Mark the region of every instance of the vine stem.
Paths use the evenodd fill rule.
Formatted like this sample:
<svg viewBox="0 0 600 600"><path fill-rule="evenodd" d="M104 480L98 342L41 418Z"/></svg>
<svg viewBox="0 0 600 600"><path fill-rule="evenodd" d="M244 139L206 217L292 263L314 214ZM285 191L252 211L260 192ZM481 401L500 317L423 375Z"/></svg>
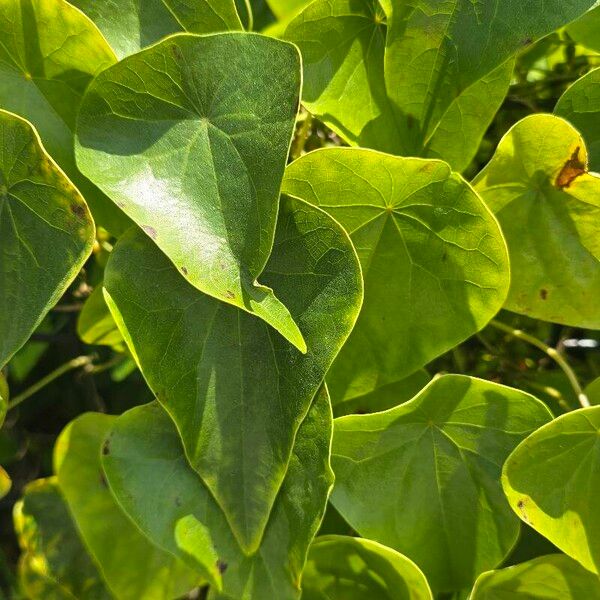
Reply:
<svg viewBox="0 0 600 600"><path fill-rule="evenodd" d="M537 338L521 330L513 328L506 324L496 320L491 320L490 325L516 338L526 342L538 348L556 363L563 371L567 377L582 407L586 408L590 406L589 400L583 390L573 370L561 354L554 348L546 344Z"/></svg>
<svg viewBox="0 0 600 600"><path fill-rule="evenodd" d="M11 399L6 410L12 410L28 398L62 375L72 370L91 365L94 357L84 355L72 359L62 365L39 380L20 394Z"/></svg>

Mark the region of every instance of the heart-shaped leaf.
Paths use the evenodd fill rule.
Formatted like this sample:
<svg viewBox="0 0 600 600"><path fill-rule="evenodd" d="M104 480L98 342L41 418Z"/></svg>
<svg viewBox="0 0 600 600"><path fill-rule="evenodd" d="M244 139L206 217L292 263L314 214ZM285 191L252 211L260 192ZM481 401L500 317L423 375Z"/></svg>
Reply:
<svg viewBox="0 0 600 600"><path fill-rule="evenodd" d="M589 151L589 169L600 173L600 67L586 74L569 87L559 100L555 108L555 114L564 118L577 128L585 140ZM600 6L597 11L599 37L600 41Z"/></svg>
<svg viewBox="0 0 600 600"><path fill-rule="evenodd" d="M282 199L274 250L263 276L284 301L304 333L309 351L304 356L261 320L202 293L186 282L158 249L140 232L130 232L116 244L106 269L105 282L108 303L153 392L172 417L182 437L188 459L218 501L242 547L248 552L256 551L287 467L297 430L330 365L354 325L363 297L359 263L351 244L341 227L322 211L298 200Z"/></svg>
<svg viewBox="0 0 600 600"><path fill-rule="evenodd" d="M98 285L84 303L77 322L77 332L82 341L91 345L105 345L113 347L117 351L123 351L124 347L124 340L116 324L104 299L103 290L102 285Z"/></svg>
<svg viewBox="0 0 600 600"><path fill-rule="evenodd" d="M54 459L58 482L83 541L99 567L108 586L117 598L134 598L138 599L173 598L183 595L199 583L200 577L180 561L156 547L139 531L122 510L108 488L100 463L104 440L116 418L98 413L87 413L78 417L65 428L59 437L55 449Z"/></svg>
<svg viewBox="0 0 600 600"><path fill-rule="evenodd" d="M81 540L67 506L54 477L30 482L25 489L23 499L16 504L14 511L15 530L23 553L19 565L20 582L28 598L35 600L52 599L61 600L65 599L107 600L113 597L106 588L102 578Z"/></svg>
<svg viewBox="0 0 600 600"><path fill-rule="evenodd" d="M302 580L302 600L374 600L433 600L430 588L424 575L412 561L395 551L371 540L343 536L331 535L317 538L311 546L307 563Z"/></svg>
<svg viewBox="0 0 600 600"><path fill-rule="evenodd" d="M513 509L523 520L567 554L577 560L587 569L600 574L600 514L595 505L600 493L600 405L566 414L561 416L534 433L516 448L504 464L503 479L504 490Z"/></svg>
<svg viewBox="0 0 600 600"><path fill-rule="evenodd" d="M283 185L284 192L319 206L331 214L349 233L360 257L365 283L365 302L356 327L327 378L334 404L367 394L380 387L400 380L481 329L500 309L505 300L509 282L507 251L501 232L493 215L465 181L441 161L396 157L368 150L333 148L309 153L288 166Z"/></svg>
<svg viewBox="0 0 600 600"><path fill-rule="evenodd" d="M294 600L298 598L300 578L308 548L322 518L332 481L329 459L331 435L331 410L326 392L318 394L298 432L288 470L274 505L263 538L254 552L247 556L234 537L222 512L210 493L187 463L179 437L172 421L158 403L132 409L117 419L111 432L103 464L110 486L121 504L141 530L157 545L191 563L213 546L217 554L219 567L223 573L223 598L239 600L243 598ZM182 521L192 521L209 533L203 545L178 534ZM213 598L222 596L214 591ZM169 486L163 484L168 478Z"/></svg>
<svg viewBox="0 0 600 600"><path fill-rule="evenodd" d="M475 188L497 216L508 244L511 267L511 285L506 307L510 310L536 318L586 328L600 328L600 304L596 301L600 294L600 239L597 228L600 217L600 177L587 172L587 157L585 143L580 134L567 122L557 116L538 114L526 118L516 124L502 139L493 158L474 181Z"/></svg>
<svg viewBox="0 0 600 600"><path fill-rule="evenodd" d="M261 317L301 350L307 350L303 336L287 310L269 288L257 283L272 248L277 215L279 191L296 116L301 80L299 52L290 44L255 34L231 33L206 36L180 34L128 58L101 73L87 90L79 115L76 151L79 167L151 237L187 280L203 292Z"/></svg>
<svg viewBox="0 0 600 600"><path fill-rule="evenodd" d="M598 577L581 567L578 563L567 556L557 554L539 557L527 562L507 568L484 573L478 578L468 600L600 600L600 581Z"/></svg>
<svg viewBox="0 0 600 600"><path fill-rule="evenodd" d="M120 59L156 42L170 34L186 31L200 34L243 29L236 9L235 0L143 0L120 0L116 3L112 0L72 0L71 2L92 19L102 32Z"/></svg>
<svg viewBox="0 0 600 600"><path fill-rule="evenodd" d="M380 542L403 553L421 568L435 591L456 591L469 587L480 573L500 563L517 540L519 525L503 495L500 479L502 464L513 448L530 433L550 418L549 412L543 404L526 393L489 382L464 376L448 375L435 379L411 401L384 412L368 415L342 417L335 420L332 460L336 480L331 502L352 527L363 536Z"/></svg>
<svg viewBox="0 0 600 600"><path fill-rule="evenodd" d="M46 149L85 196L97 223L117 235L127 227L128 221L121 211L83 177L76 167L73 150L73 134L77 113L82 96L91 79L100 71L115 62L115 56L105 39L89 19L65 0L4 0L0 5L0 107L28 119L38 131Z"/></svg>
<svg viewBox="0 0 600 600"><path fill-rule="evenodd" d="M499 4L491 0L475 3L454 0L440 4L439 0L430 0L407 6L403 0L368 1L346 0L318 0L308 5L287 29L284 36L298 45L303 55L305 82L303 101L308 108L350 143L402 155L438 157L448 161L456 170L463 170L472 160L484 134L507 92L511 79L514 56L520 49L577 17L593 4L593 0L582 0L566 3L559 0L520 7L510 2Z"/></svg>
<svg viewBox="0 0 600 600"><path fill-rule="evenodd" d="M58 300L78 273L91 251L95 234L94 225L86 203L78 191L45 151L36 132L29 123L13 114L0 110L0 369L4 366L15 352L24 344L49 310Z"/></svg>

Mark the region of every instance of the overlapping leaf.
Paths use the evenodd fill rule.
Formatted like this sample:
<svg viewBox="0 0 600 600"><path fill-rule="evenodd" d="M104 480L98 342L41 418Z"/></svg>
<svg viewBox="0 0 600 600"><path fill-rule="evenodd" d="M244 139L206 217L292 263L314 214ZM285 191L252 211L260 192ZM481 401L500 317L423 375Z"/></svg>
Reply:
<svg viewBox="0 0 600 600"><path fill-rule="evenodd" d="M597 230L600 217L600 176L588 173L586 145L580 134L567 122L556 116L539 114L525 118L514 126L501 141L493 158L474 181L475 188L497 216L508 244L511 267L511 285L506 308L532 317L564 324L589 328L600 328L600 304L596 301L600 294L600 237Z"/></svg>
<svg viewBox="0 0 600 600"><path fill-rule="evenodd" d="M103 442L116 417L87 412L71 422L61 434L56 445L54 458L59 487L65 498L76 525L85 545L98 565L109 588L117 598L156 600L179 597L197 585L201 577L175 558L156 547L139 531L122 510L111 493L104 478L100 461Z"/></svg>
<svg viewBox="0 0 600 600"><path fill-rule="evenodd" d="M364 395L380 387L400 380L482 328L500 309L506 297L509 281L507 252L498 224L488 209L465 181L441 161L395 157L368 150L335 148L311 152L288 166L283 185L285 192L320 206L341 223L349 233L360 257L365 283L365 301L358 323L327 377L334 404Z"/></svg>
<svg viewBox="0 0 600 600"><path fill-rule="evenodd" d="M115 56L105 40L92 22L65 0L2 0L0 7L0 108L19 114L30 121L37 129L46 149L83 193L92 210L97 223L118 235L127 225L127 220L120 210L83 177L76 168L73 153L73 135L77 111L84 91L91 80L98 72L115 62Z"/></svg>
<svg viewBox="0 0 600 600"><path fill-rule="evenodd" d="M600 67L588 73L571 85L558 101L554 112L568 121L582 134L589 151L589 169L600 173ZM597 10L598 20L598 38L600 43L600 6Z"/></svg>
<svg viewBox="0 0 600 600"><path fill-rule="evenodd" d="M124 508L142 531L157 545L189 562L202 560L206 552L216 552L219 567L223 573L223 595L213 589L211 598L225 598L229 600L260 599L294 600L299 597L300 578L308 548L321 520L332 481L329 459L331 435L331 411L326 392L322 391L317 396L298 432L287 473L274 505L262 540L253 553L247 556L236 540L222 512L210 493L187 463L179 437L172 421L158 403L136 408L118 418L111 432L103 464L111 488ZM204 544L181 533L182 524L193 522L206 533Z"/></svg>
<svg viewBox="0 0 600 600"><path fill-rule="evenodd" d="M369 415L341 417L334 422L332 464L336 478L332 502L349 524L363 536L380 542L404 554L421 568L434 591L456 591L469 587L480 573L500 563L517 540L519 525L502 492L500 477L502 464L513 448L530 433L549 419L550 414L543 404L524 392L465 376L447 375L435 379L411 401L388 411Z"/></svg>
<svg viewBox="0 0 600 600"><path fill-rule="evenodd" d="M303 355L260 319L206 295L189 285L149 239L140 232L130 232L116 245L106 270L105 285L108 303L152 390L177 424L189 460L218 501L243 549L250 553L257 548L288 464L296 432L329 366L352 329L362 300L362 284L357 257L344 231L322 211L298 200L283 199L273 251L263 277L266 283L274 287L305 335L309 352Z"/></svg>
<svg viewBox="0 0 600 600"><path fill-rule="evenodd" d="M513 510L526 522L566 553L577 560L587 569L598 574L600 570L600 514L596 509L596 499L600 493L600 405L563 415L534 433L516 448L505 463L503 475L503 486Z"/></svg>
<svg viewBox="0 0 600 600"><path fill-rule="evenodd" d="M124 347L124 340L104 299L103 290L102 285L99 285L86 300L80 313L77 323L77 332L79 336L86 344L95 345L105 345L113 347L116 351L122 351Z"/></svg>
<svg viewBox="0 0 600 600"><path fill-rule="evenodd" d="M67 506L61 494L55 478L34 481L26 487L23 499L15 505L14 516L16 533L23 553L19 565L20 580L27 597L36 600L54 599L59 600L106 600L113 597L107 589L99 572L85 548L80 538Z"/></svg>
<svg viewBox="0 0 600 600"><path fill-rule="evenodd" d="M203 292L261 317L301 350L307 350L303 337L288 311L269 288L257 283L272 248L277 213L279 189L296 116L301 77L298 51L290 44L254 34L231 33L206 36L177 35L126 59L101 73L89 88L83 102L78 120L77 158L80 169L105 192L151 237L186 279Z"/></svg>
<svg viewBox="0 0 600 600"><path fill-rule="evenodd" d="M303 99L307 107L351 143L403 155L440 157L450 162L455 169L463 170L472 159L487 128L507 92L512 72L512 56L524 47L577 17L595 3L591 0L560 1L523 5L513 2L500 3L489 0L475 3L427 1L407 4L399 0L371 1L353 0L319 0L309 5L290 25L284 35L300 47L304 60L305 84Z"/></svg>
<svg viewBox="0 0 600 600"><path fill-rule="evenodd" d="M569 25L566 29L567 32L574 40L592 50L600 53L600 6L593 8Z"/></svg>
<svg viewBox="0 0 600 600"><path fill-rule="evenodd" d="M70 1L92 19L103 33L119 58L130 55L156 42L170 34L186 31L200 34L243 29L236 9L235 0L142 0L118 0L72 0Z"/></svg>
<svg viewBox="0 0 600 600"><path fill-rule="evenodd" d="M26 341L48 311L57 301L73 279L91 252L94 236L94 225L86 203L77 190L45 151L35 131L29 123L10 113L0 110L0 369Z"/></svg>
<svg viewBox="0 0 600 600"><path fill-rule="evenodd" d="M312 543L302 582L302 600L374 600L434 600L425 577L415 564L406 557L391 549L370 540L350 537L332 535L318 538Z"/></svg>
<svg viewBox="0 0 600 600"><path fill-rule="evenodd" d="M557 554L539 557L525 563L499 570L484 573L478 579L469 598L469 600L556 600L600 600L600 578L581 567L578 563L567 556Z"/></svg>

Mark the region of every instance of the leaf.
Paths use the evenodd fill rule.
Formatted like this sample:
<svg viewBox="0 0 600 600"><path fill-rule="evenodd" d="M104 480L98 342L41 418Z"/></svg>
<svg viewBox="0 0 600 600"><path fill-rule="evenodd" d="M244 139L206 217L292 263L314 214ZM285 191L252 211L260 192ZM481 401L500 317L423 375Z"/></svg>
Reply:
<svg viewBox="0 0 600 600"><path fill-rule="evenodd" d="M310 4L311 0L267 0L267 3L273 13L278 20L283 20L288 19L298 13L301 9Z"/></svg>
<svg viewBox="0 0 600 600"><path fill-rule="evenodd" d="M600 5L591 9L574 22L567 26L566 30L569 36L579 43L596 52L600 52Z"/></svg>
<svg viewBox="0 0 600 600"><path fill-rule="evenodd" d="M391 549L370 540L343 536L332 535L317 538L311 546L306 568L302 580L302 600L374 600L434 600L425 577L415 564L404 556Z"/></svg>
<svg viewBox="0 0 600 600"><path fill-rule="evenodd" d="M495 218L466 182L441 161L396 157L362 149L330 148L309 153L288 166L283 185L284 192L319 206L331 214L349 232L360 258L365 284L365 302L356 327L328 375L328 383L334 405L369 393L385 385L399 381L481 329L500 309L505 299L509 283L508 260L504 241Z"/></svg>
<svg viewBox="0 0 600 600"><path fill-rule="evenodd" d="M584 393L592 405L600 405L600 376L593 381L584 389Z"/></svg>
<svg viewBox="0 0 600 600"><path fill-rule="evenodd" d="M333 406L334 417L339 417L354 413L361 414L379 412L396 406L413 398L431 379L429 373L424 369L420 369L403 379L397 382L383 386L368 394L354 398L339 403Z"/></svg>
<svg viewBox="0 0 600 600"><path fill-rule="evenodd" d="M4 498L10 491L12 487L12 481L10 477L4 468L0 465L0 499Z"/></svg>
<svg viewBox="0 0 600 600"><path fill-rule="evenodd" d="M493 158L474 181L475 189L497 216L508 244L511 267L511 287L505 307L509 310L547 321L588 328L600 328L600 309L596 300L600 294L600 236L596 233L600 214L600 177L588 173L585 143L578 132L563 119L550 115L537 114L527 117L516 124L502 139Z"/></svg>
<svg viewBox="0 0 600 600"><path fill-rule="evenodd" d="M323 212L300 201L283 198L273 252L264 274L264 280L275 288L306 336L309 351L304 356L261 320L199 292L180 277L175 268L141 232L130 232L116 244L106 269L105 282L108 303L151 389L176 423L189 461L217 500L244 551L250 553L257 548L286 471L296 433L330 365L354 325L363 298L359 264L350 242L341 228Z"/></svg>
<svg viewBox="0 0 600 600"><path fill-rule="evenodd" d="M596 406L562 415L533 434L517 447L507 460L504 466L502 481L506 495L514 511L527 523L567 554L578 561L587 569L600 574L600 515L594 506L600 492L600 407Z"/></svg>
<svg viewBox="0 0 600 600"><path fill-rule="evenodd" d="M80 313L77 322L77 333L81 340L87 344L94 345L104 345L112 347L117 351L123 351L124 347L124 340L116 324L104 299L102 285L98 285L86 300Z"/></svg>
<svg viewBox="0 0 600 600"><path fill-rule="evenodd" d="M307 350L303 336L284 305L275 296L272 290L256 282L271 252L277 215L279 189L296 117L301 77L298 51L290 44L254 34L228 33L201 37L183 34L174 36L103 71L88 89L79 116L76 150L79 167L153 239L189 282L203 292L256 315L268 322L301 351Z"/></svg>
<svg viewBox="0 0 600 600"><path fill-rule="evenodd" d="M112 593L119 598L159 600L181 596L197 585L200 578L181 562L156 547L139 531L122 510L110 491L104 478L100 461L105 437L115 421L115 417L97 413L86 413L73 420L61 433L55 447L54 462L59 485L85 545L99 567Z"/></svg>
<svg viewBox="0 0 600 600"><path fill-rule="evenodd" d="M0 428L4 422L4 421L8 407L9 398L10 396L8 384L5 376L0 369Z"/></svg>
<svg viewBox="0 0 600 600"><path fill-rule="evenodd" d="M568 121L581 133L586 142L590 155L589 170L600 172L600 67L588 73L571 85L558 101L554 112ZM600 36L600 12L598 12L598 27Z"/></svg>
<svg viewBox="0 0 600 600"><path fill-rule="evenodd" d="M600 600L600 580L573 560L567 556L557 554L543 556L515 566L482 574L478 579L468 600L504 600L509 598L513 600L578 600L582 599L591 600Z"/></svg>
<svg viewBox="0 0 600 600"><path fill-rule="evenodd" d="M471 585L479 574L501 562L517 540L519 525L503 495L500 483L501 465L512 449L533 430L549 420L551 414L543 404L526 393L486 381L459 375L445 375L435 379L409 402L384 412L368 415L342 417L335 420L332 460L336 481L331 501L344 518L361 536L370 538L397 550L415 562L426 576L434 592L457 591Z"/></svg>
<svg viewBox="0 0 600 600"><path fill-rule="evenodd" d="M29 123L13 114L0 110L0 363L0 369L27 340L49 310L58 300L78 273L91 251L94 239L94 225L86 203L78 191L46 152L36 132Z"/></svg>
<svg viewBox="0 0 600 600"><path fill-rule="evenodd" d="M113 598L105 586L101 576L81 541L67 506L60 492L55 477L33 481L27 485L22 500L15 505L14 514L15 529L22 552L19 564L19 571L21 583L29 599L69 599L101 600Z"/></svg>
<svg viewBox="0 0 600 600"><path fill-rule="evenodd" d="M143 48L157 42L168 35L185 31L200 34L243 29L233 0L145 0L141 3L137 0L121 0L117 2L110 0L72 0L72 3L85 13L100 29L120 59L139 51Z"/></svg>
<svg viewBox="0 0 600 600"><path fill-rule="evenodd" d="M0 108L16 113L29 120L37 130L48 152L85 196L97 223L118 236L128 225L128 221L120 210L115 206L77 170L73 153L73 134L76 116L83 93L91 80L98 72L115 62L114 54L94 24L65 0L4 0L0 6Z"/></svg>
<svg viewBox="0 0 600 600"><path fill-rule="evenodd" d="M506 95L511 80L514 56L521 49L576 17L592 4L592 0L565 3L553 0L551 8L542 3L519 10L510 2L469 2L429 0L408 5L402 0L371 1L345 0L318 0L309 5L287 28L285 37L298 45L303 55L305 83L303 101L307 108L351 144L402 155L442 158L459 171L464 170L474 157L482 139Z"/></svg>
<svg viewBox="0 0 600 600"><path fill-rule="evenodd" d="M117 419L111 432L109 451L102 459L110 486L124 508L140 528L159 546L188 561L195 555L206 553L207 546L200 544L183 547L176 534L182 519L193 519L207 530L219 558L218 564L223 574L223 597L213 590L213 598L240 599L245 598L288 600L298 599L300 578L308 548L321 520L332 481L329 459L331 432L331 412L326 392L318 394L299 430L287 473L276 500L260 544L251 555L247 555L232 533L222 512L210 493L186 461L180 439L172 422L158 403L132 409ZM162 485L167 477L171 485Z"/></svg>

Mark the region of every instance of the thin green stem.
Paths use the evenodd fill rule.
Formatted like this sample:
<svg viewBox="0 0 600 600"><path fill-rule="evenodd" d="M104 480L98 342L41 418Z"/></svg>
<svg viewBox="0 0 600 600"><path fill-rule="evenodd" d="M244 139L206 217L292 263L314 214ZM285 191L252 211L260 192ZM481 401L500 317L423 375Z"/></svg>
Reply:
<svg viewBox="0 0 600 600"><path fill-rule="evenodd" d="M292 160L295 160L303 154L306 142L311 132L312 122L313 119L311 114L307 112L304 120L301 124L293 144L291 155Z"/></svg>
<svg viewBox="0 0 600 600"><path fill-rule="evenodd" d="M253 15L252 7L251 5L251 1L249 0L244 0L245 2L246 9L248 18L247 30L252 31L254 26Z"/></svg>
<svg viewBox="0 0 600 600"><path fill-rule="evenodd" d="M20 394L11 399L8 405L8 410L11 410L36 393L50 383L60 377L64 374L72 370L91 365L94 357L90 356L80 356L70 360L39 380Z"/></svg>
<svg viewBox="0 0 600 600"><path fill-rule="evenodd" d="M512 328L512 327L496 320L491 320L490 325L514 337L530 344L541 350L561 368L567 377L576 395L581 406L585 408L590 406L589 401L582 388L573 370L561 354L556 349L549 346L537 338L521 330Z"/></svg>

